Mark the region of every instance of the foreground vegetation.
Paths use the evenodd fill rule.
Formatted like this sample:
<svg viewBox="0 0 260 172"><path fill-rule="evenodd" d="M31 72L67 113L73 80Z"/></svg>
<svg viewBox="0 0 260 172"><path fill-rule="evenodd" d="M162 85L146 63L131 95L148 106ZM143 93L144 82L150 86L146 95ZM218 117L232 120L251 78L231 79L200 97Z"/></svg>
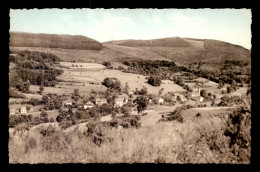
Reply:
<svg viewBox="0 0 260 172"><path fill-rule="evenodd" d="M250 110L242 108L222 116L210 115L203 115L199 116L190 114L193 120L184 119L183 122L174 121L170 123L159 123L153 126L148 126L139 128L117 129L114 127L108 129L106 125L101 125L95 122L88 124L88 128L82 132L76 128L72 131L68 132L63 131L57 127L45 126L32 131L21 130L25 127L16 128L15 133L10 135L9 146L9 151L10 163L136 163L150 162L157 163L241 163L246 164L250 163L251 146L250 127ZM93 138L94 135L104 138L102 144L96 144Z"/></svg>

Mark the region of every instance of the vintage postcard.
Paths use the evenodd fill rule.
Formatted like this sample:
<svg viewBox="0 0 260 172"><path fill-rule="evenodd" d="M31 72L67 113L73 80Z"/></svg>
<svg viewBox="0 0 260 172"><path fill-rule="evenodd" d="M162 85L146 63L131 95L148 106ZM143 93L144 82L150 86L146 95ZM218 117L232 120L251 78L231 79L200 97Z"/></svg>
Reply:
<svg viewBox="0 0 260 172"><path fill-rule="evenodd" d="M9 102L9 164L68 163L160 163L183 164L191 163L242 164L250 164L251 150L251 30L252 17L250 9L28 9L10 9Z"/></svg>

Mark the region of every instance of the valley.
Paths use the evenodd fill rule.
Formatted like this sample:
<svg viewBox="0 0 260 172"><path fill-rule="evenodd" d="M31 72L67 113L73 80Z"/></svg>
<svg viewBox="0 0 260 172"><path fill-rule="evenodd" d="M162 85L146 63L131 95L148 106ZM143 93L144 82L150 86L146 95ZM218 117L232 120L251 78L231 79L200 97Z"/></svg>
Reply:
<svg viewBox="0 0 260 172"><path fill-rule="evenodd" d="M84 46L77 44L80 48L71 45L65 41L73 38L60 36L63 44L48 47L49 41L23 45L22 41L10 47L10 66L9 133L10 137L9 144L10 163L123 163L243 163L249 163L250 154L246 148L237 144L244 153L236 159L232 152L233 147L229 147L230 137L225 135L224 131L233 132L229 124L232 120L229 114L240 115L245 115L244 121L250 118L251 90L250 56L250 52L240 47L213 40L204 40L185 38L168 38L152 40L127 40L99 43L94 40L93 46L98 49L93 50L92 43ZM242 134L247 139L247 128ZM13 37L14 42L20 37ZM234 73L229 71L236 69ZM40 38L45 39L45 35Z"/></svg>

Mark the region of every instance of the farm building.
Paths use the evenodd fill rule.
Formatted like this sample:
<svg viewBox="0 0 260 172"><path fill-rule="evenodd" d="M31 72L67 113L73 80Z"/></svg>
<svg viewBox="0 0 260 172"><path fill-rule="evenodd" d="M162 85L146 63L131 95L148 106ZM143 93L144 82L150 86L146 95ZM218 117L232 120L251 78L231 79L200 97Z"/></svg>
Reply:
<svg viewBox="0 0 260 172"><path fill-rule="evenodd" d="M15 115L16 113L16 109L10 109L10 115Z"/></svg>
<svg viewBox="0 0 260 172"><path fill-rule="evenodd" d="M116 98L115 103L115 105L120 107L127 103L128 101L127 97L118 97L120 98Z"/></svg>
<svg viewBox="0 0 260 172"><path fill-rule="evenodd" d="M107 100L104 98L96 98L95 103L97 105L101 105L107 103Z"/></svg>
<svg viewBox="0 0 260 172"><path fill-rule="evenodd" d="M204 98L202 97L200 97L199 101L202 102L203 102Z"/></svg>
<svg viewBox="0 0 260 172"><path fill-rule="evenodd" d="M84 109L91 108L95 105L91 102L89 100L86 104L85 103L83 107Z"/></svg>
<svg viewBox="0 0 260 172"><path fill-rule="evenodd" d="M158 101L160 104L163 104L164 101L163 98L159 98Z"/></svg>
<svg viewBox="0 0 260 172"><path fill-rule="evenodd" d="M197 90L199 91L195 91L191 93L191 97L199 97L200 95L200 89Z"/></svg>
<svg viewBox="0 0 260 172"><path fill-rule="evenodd" d="M25 106L22 106L20 109L20 113L22 114L26 114L27 112L27 110Z"/></svg>
<svg viewBox="0 0 260 172"><path fill-rule="evenodd" d="M64 104L64 107L68 107L72 106L72 102L70 101L66 101L62 104Z"/></svg>

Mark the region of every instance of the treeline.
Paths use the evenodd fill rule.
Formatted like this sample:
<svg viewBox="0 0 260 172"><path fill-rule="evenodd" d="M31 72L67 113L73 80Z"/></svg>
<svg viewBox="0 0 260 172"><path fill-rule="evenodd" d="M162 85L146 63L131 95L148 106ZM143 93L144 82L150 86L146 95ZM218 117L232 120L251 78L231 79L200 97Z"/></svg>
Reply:
<svg viewBox="0 0 260 172"><path fill-rule="evenodd" d="M9 60L10 58L10 62L12 62L16 64L16 66L13 71L11 71L12 75L10 75L10 86L16 88L20 91L25 92L29 91L29 88L30 84L36 85L51 86L55 86L57 80L56 76L63 74L63 70L53 68L52 65L55 64L59 63L60 59L56 56L52 54L48 53L37 52L23 51L15 51L10 53L14 53L17 55L10 55Z"/></svg>
<svg viewBox="0 0 260 172"><path fill-rule="evenodd" d="M127 65L129 69L122 69L122 71L152 76L157 76L160 80L167 79L171 79L172 74L179 72L184 72L191 73L199 77L203 77L217 83L225 82L224 83L230 84L234 81L242 86L245 84L251 84L251 68L247 61L229 60L225 60L222 64L218 64L220 70L212 71L200 69L202 65L207 64L204 62L196 62L192 64L188 67L182 66L178 66L173 62L161 60L154 61L148 60L135 60L133 61L124 61L123 64ZM194 67L195 64L198 67Z"/></svg>
<svg viewBox="0 0 260 172"><path fill-rule="evenodd" d="M227 64L232 64L233 65L242 67L250 65L249 64L249 62L245 61L231 60L225 60L224 63Z"/></svg>
<svg viewBox="0 0 260 172"><path fill-rule="evenodd" d="M16 54L15 56L11 55L10 57L10 61L12 59L17 60L22 59L33 60L37 62L43 62L48 63L52 62L55 63L59 63L61 61L60 58L53 54L49 53L40 52L36 51L30 51L26 50L22 51L12 50L11 49L10 54Z"/></svg>
<svg viewBox="0 0 260 172"><path fill-rule="evenodd" d="M134 73L143 75L156 76L161 80L169 78L171 72L167 69L177 67L175 63L173 62L162 60L158 60L154 61L150 60L134 60L132 61L125 61L122 63L128 66L128 68L126 69L122 68L122 71L125 72Z"/></svg>
<svg viewBox="0 0 260 172"><path fill-rule="evenodd" d="M164 67L168 67L175 66L177 65L173 62L168 61L164 60L158 60L154 61L150 60L135 60L131 61L125 61L122 63L128 66L137 67L148 67L146 66L155 68Z"/></svg>

